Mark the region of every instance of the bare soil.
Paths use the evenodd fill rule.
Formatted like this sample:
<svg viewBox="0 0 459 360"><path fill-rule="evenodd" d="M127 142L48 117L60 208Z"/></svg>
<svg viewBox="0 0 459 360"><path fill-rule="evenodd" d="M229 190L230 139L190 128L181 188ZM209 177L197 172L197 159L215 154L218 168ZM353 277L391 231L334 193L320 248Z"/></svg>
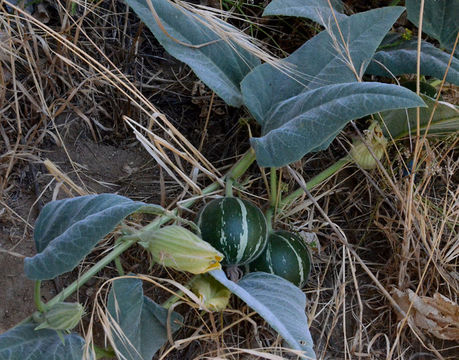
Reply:
<svg viewBox="0 0 459 360"><path fill-rule="evenodd" d="M51 145L41 150L43 158L49 159L74 181L85 187L89 193L116 193L140 200L155 203L159 201L158 168L137 142L130 146L117 146L94 142L85 132L84 127L75 126L68 131L64 146ZM42 164L30 164L19 170L24 180L16 186L15 196L9 198L6 205L16 213L0 208L2 214L0 221L0 248L25 256L32 256L36 253L32 229L40 208L50 199L55 190L57 199L69 196L56 182L49 183L52 179ZM1 251L0 256L0 290L0 333L5 331L35 311L33 299L33 282L25 277L23 269L23 259ZM43 283L43 300L47 301L76 277L70 275L59 277L55 282L49 281ZM30 166L35 167L34 178L31 178ZM44 195L37 203L38 195L44 191ZM79 182L75 169L83 182ZM74 162L73 167L68 157ZM49 190L44 189L50 184Z"/></svg>

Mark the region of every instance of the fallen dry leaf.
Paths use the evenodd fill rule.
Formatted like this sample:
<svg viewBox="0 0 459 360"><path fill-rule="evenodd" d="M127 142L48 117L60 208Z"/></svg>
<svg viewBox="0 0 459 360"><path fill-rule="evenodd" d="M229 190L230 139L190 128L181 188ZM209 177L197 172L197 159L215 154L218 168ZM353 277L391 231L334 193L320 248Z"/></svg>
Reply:
<svg viewBox="0 0 459 360"><path fill-rule="evenodd" d="M419 328L426 330L437 338L447 340L454 340L459 341L459 305L451 300L436 292L433 297L421 296L416 295L413 291L409 289L404 292L397 289L393 289L394 299L403 311L407 312L411 303L413 304L408 318ZM400 314L398 314L400 320L404 317Z"/></svg>

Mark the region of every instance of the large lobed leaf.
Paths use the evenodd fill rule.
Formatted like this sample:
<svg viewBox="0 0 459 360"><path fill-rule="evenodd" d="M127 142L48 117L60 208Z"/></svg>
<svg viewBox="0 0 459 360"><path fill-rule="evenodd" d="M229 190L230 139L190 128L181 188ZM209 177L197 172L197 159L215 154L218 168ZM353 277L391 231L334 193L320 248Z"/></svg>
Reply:
<svg viewBox="0 0 459 360"><path fill-rule="evenodd" d="M423 19L422 31L432 37L438 40L443 47L450 49L453 47L459 27L459 1L455 0L424 0ZM409 20L417 26L419 26L419 20L421 0L406 0L407 16Z"/></svg>
<svg viewBox="0 0 459 360"><path fill-rule="evenodd" d="M162 307L143 295L142 282L140 279L132 278L114 279L112 290L110 292L108 302L108 310L111 316L111 322L113 326L114 344L119 352L127 359L134 360L142 360L151 359L156 352L167 340L167 320L168 310ZM183 321L182 317L177 313L173 312L170 320L171 334L180 328L179 324Z"/></svg>
<svg viewBox="0 0 459 360"><path fill-rule="evenodd" d="M428 134L445 135L451 134L459 131L459 107L453 105L440 100L435 107L435 100L425 95L421 95L427 107L420 109L420 133L424 134L428 126ZM417 120L417 116L416 109L393 110L380 113L382 121L381 127L385 135L396 139L404 137L410 134L416 134ZM431 116L434 109L433 117Z"/></svg>
<svg viewBox="0 0 459 360"><path fill-rule="evenodd" d="M281 166L299 160L306 153L325 149L335 137L350 120L358 118L381 111L391 109L424 106L423 102L416 94L405 88L388 84L364 82L330 85L300 94L276 105L269 113L263 125L262 132L263 136L259 138L252 138L251 143L257 154L257 160L260 166Z"/></svg>
<svg viewBox="0 0 459 360"><path fill-rule="evenodd" d="M56 331L46 329L34 331L37 324L33 323L28 323L19 325L8 331L0 335L0 360L81 360L83 357L83 349L85 342L78 334L72 333L64 336L64 341L61 340Z"/></svg>
<svg viewBox="0 0 459 360"><path fill-rule="evenodd" d="M338 20L347 17L342 13L344 6L341 0L331 0L332 7L331 9L328 0L274 0L266 7L263 13L263 16L274 15L279 15L301 17L310 19L324 26L328 26L334 22L333 12Z"/></svg>
<svg viewBox="0 0 459 360"><path fill-rule="evenodd" d="M260 315L270 324L272 328L278 332L293 349L304 351L305 358L310 359L317 359L313 349L313 341L309 331L307 318L305 312L306 298L303 292L298 288L288 281L275 275L261 272L257 272L251 273L243 277L238 283L228 280L225 274L221 269L208 272L217 280L226 287Z"/></svg>
<svg viewBox="0 0 459 360"><path fill-rule="evenodd" d="M382 49L376 52L372 61L367 69L367 73L370 74L389 77L406 74L415 74L417 70L417 41L403 41L398 37L393 41L398 45L392 46L388 44ZM421 45L420 68L421 75L432 76L442 80L448 66L450 55L439 49L429 43L422 41ZM459 59L453 57L446 79L446 81L454 84L459 85Z"/></svg>
<svg viewBox="0 0 459 360"><path fill-rule="evenodd" d="M98 195L91 195L49 202L42 210L35 225L34 238L38 254L31 258L25 258L25 273L30 279L37 280L52 279L63 273L73 270L78 264L94 247L102 238L108 234L127 216L137 211L147 210L151 212L158 212L165 211L160 206L147 204L114 194L102 194Z"/></svg>
<svg viewBox="0 0 459 360"><path fill-rule="evenodd" d="M226 102L230 105L238 107L242 105L242 98L240 90L240 83L248 72L260 63L258 59L233 41L229 39L222 39L215 31L204 25L208 21L189 11L172 4L168 0L126 0L127 3L147 26L169 54L190 66L199 78ZM148 1L152 4L159 18L160 25L148 5ZM180 42L197 46L211 42L214 43L196 48L178 43ZM233 29L229 24L223 24L228 29Z"/></svg>
<svg viewBox="0 0 459 360"><path fill-rule="evenodd" d="M323 86L341 83L357 82L356 76L350 65L348 56L335 23L327 30L322 32L308 41L288 57L281 62L286 66L294 69L288 73L283 72L268 64L260 65L248 75L242 82L242 91L245 104L258 122L263 125L269 111L273 105L307 91ZM387 7L372 10L347 17L339 21L340 29L355 70L359 74L363 74L375 51L392 25L404 9L400 7Z"/></svg>

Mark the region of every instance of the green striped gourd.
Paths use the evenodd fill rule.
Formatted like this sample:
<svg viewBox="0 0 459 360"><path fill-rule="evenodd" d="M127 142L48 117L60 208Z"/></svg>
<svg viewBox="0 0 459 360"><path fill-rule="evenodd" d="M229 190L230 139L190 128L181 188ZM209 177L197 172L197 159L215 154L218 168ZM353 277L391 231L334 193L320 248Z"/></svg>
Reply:
<svg viewBox="0 0 459 360"><path fill-rule="evenodd" d="M278 275L302 288L306 283L310 272L310 254L307 246L302 238L297 234L281 230L269 234L266 248L260 256L249 265L251 271L261 271Z"/></svg>
<svg viewBox="0 0 459 360"><path fill-rule="evenodd" d="M247 264L259 256L265 247L267 239L267 224L265 216L258 207L248 201L233 197L227 197L214 200L210 202L201 210L198 220L198 225L201 231L202 238L209 243L216 249L224 254L223 265L242 265Z"/></svg>

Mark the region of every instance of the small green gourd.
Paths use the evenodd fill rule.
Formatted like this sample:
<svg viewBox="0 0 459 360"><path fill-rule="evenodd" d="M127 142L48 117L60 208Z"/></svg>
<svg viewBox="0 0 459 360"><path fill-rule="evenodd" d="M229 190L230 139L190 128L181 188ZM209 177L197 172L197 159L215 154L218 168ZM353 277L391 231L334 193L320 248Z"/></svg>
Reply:
<svg viewBox="0 0 459 360"><path fill-rule="evenodd" d="M267 237L267 223L264 215L259 208L251 202L234 197L226 197L211 201L200 212L197 223L200 229L202 238L223 254L224 258L221 264L235 266L247 264L257 258L265 248Z"/></svg>
<svg viewBox="0 0 459 360"><path fill-rule="evenodd" d="M258 258L249 265L250 272L261 271L277 275L293 283L301 288L306 284L310 272L311 264L311 257L307 246L303 239L298 235L291 232L280 230L269 234L266 248Z"/></svg>

